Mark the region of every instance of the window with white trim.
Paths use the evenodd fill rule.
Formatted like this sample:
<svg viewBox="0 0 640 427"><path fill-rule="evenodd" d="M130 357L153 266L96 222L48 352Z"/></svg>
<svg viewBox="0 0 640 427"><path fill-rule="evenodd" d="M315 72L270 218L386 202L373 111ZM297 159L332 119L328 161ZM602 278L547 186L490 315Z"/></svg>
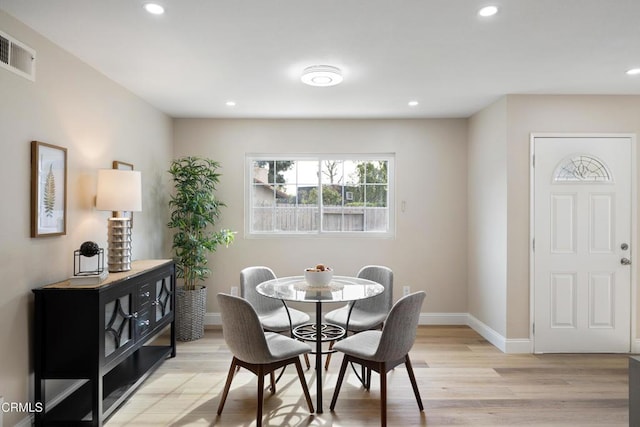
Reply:
<svg viewBox="0 0 640 427"><path fill-rule="evenodd" d="M262 155L247 155L246 161L247 177L246 228L249 236L272 235L351 235L389 237L393 236L393 176L394 156L390 154L346 155Z"/></svg>

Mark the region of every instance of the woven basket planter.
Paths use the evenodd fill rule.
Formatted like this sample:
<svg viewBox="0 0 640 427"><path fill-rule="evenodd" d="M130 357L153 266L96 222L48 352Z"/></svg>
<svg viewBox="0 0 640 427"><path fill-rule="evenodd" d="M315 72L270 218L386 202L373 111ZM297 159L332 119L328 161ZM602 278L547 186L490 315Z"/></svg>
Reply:
<svg viewBox="0 0 640 427"><path fill-rule="evenodd" d="M176 299L176 339L180 341L193 341L204 337L204 319L206 311L206 300L207 290L204 285L193 290L186 290L183 288L177 288Z"/></svg>

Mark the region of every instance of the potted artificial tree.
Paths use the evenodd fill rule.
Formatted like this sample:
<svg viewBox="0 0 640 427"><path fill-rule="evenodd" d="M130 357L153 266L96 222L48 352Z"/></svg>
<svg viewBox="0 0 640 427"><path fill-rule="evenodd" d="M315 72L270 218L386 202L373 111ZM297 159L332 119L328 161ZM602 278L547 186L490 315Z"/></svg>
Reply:
<svg viewBox="0 0 640 427"><path fill-rule="evenodd" d="M217 171L221 164L209 159L189 156L173 160L169 171L173 179L175 190L169 202L170 214L169 228L177 230L173 236L172 248L175 252L176 270L177 277L183 279L183 287L176 287L176 336L178 340L189 341L201 338L204 333L204 317L206 310L206 288L202 282L210 275L211 270L207 265L207 254L215 251L220 244L227 246L234 241L234 232L224 229L218 232L212 229L220 215L220 208L226 205L215 197L216 186L219 182L220 175Z"/></svg>

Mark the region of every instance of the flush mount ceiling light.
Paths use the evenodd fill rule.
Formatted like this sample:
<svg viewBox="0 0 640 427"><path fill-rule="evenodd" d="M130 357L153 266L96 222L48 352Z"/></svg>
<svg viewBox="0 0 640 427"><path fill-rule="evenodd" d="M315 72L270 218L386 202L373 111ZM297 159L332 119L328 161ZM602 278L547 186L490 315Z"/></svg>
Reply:
<svg viewBox="0 0 640 427"><path fill-rule="evenodd" d="M164 7L158 4L154 3L145 3L144 6L145 10L150 13L156 15L160 15L164 13Z"/></svg>
<svg viewBox="0 0 640 427"><path fill-rule="evenodd" d="M498 12L498 8L495 6L487 6L482 8L478 11L478 15L482 17L489 17L494 15Z"/></svg>
<svg viewBox="0 0 640 427"><path fill-rule="evenodd" d="M306 84L313 86L324 87L337 85L343 81L342 73L340 69L334 66L322 65L316 65L305 68L301 77L301 81Z"/></svg>
<svg viewBox="0 0 640 427"><path fill-rule="evenodd" d="M627 75L640 75L640 68L632 68L634 69L630 69L627 71L626 72Z"/></svg>

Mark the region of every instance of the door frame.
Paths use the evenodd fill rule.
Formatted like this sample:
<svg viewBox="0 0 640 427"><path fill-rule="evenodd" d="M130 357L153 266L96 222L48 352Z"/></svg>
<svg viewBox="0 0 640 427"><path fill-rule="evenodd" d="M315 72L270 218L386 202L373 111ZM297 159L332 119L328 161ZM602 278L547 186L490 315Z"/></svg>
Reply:
<svg viewBox="0 0 640 427"><path fill-rule="evenodd" d="M535 267L534 254L535 218L535 170L534 166L535 156L535 139L540 138L629 138L631 143L631 230L631 273L630 277L631 283L630 314L631 318L630 333L630 353L640 352L640 339L636 338L637 310L638 287L637 282L637 276L640 248L637 247L637 202L638 198L637 189L637 167L636 134L628 133L530 133L530 156L529 160L530 178L530 204L529 261L529 286L530 290L529 297L530 322L529 327L531 353L534 353L535 345L534 323L535 319Z"/></svg>

